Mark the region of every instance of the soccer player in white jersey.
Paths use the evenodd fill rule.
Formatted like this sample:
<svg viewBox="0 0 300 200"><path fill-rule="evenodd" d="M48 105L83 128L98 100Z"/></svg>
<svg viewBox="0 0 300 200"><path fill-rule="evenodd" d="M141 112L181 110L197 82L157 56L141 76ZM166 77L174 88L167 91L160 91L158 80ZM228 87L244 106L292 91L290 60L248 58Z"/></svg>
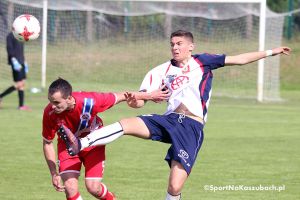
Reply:
<svg viewBox="0 0 300 200"><path fill-rule="evenodd" d="M147 73L141 85L140 90L146 92L150 92L160 88L170 95L167 104L167 110L165 114L161 115L153 114L123 119L115 123L93 132L85 138L78 139L73 135L71 131L65 128L67 142L70 147L70 151L76 154L83 149L90 146L104 145L116 139L122 135L130 135L142 138L171 144L165 159L168 163L170 167L169 181L167 189L166 200L177 200L181 199L181 191L190 173L204 138L203 132L203 128L207 120L207 114L211 93L212 82L213 76L212 71L218 68L227 65L242 65L253 62L266 57L282 54L288 55L291 50L289 47L279 47L271 50L246 53L234 56L227 56L223 54L192 54L194 47L193 37L192 33L185 31L179 30L172 33L170 38L171 52L173 58L169 61L156 67ZM138 108L144 106L145 101L136 99L133 95L127 99L127 103L132 107Z"/></svg>

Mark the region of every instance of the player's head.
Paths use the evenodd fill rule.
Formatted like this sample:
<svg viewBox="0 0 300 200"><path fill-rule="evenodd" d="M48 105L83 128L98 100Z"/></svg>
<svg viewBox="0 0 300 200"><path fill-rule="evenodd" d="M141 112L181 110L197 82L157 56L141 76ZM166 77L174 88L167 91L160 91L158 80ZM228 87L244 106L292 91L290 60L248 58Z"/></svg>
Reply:
<svg viewBox="0 0 300 200"><path fill-rule="evenodd" d="M56 113L60 113L71 108L74 104L75 103L73 98L72 95L72 88L71 84L67 81L61 78L58 78L58 79L52 82L49 87L48 92L48 98L50 102L52 105L52 107Z"/></svg>
<svg viewBox="0 0 300 200"><path fill-rule="evenodd" d="M193 34L190 32L182 30L178 30L178 31L173 32L170 37L171 52L172 52L173 59L177 61L177 62L181 62L191 57L192 52L194 48L193 38Z"/></svg>

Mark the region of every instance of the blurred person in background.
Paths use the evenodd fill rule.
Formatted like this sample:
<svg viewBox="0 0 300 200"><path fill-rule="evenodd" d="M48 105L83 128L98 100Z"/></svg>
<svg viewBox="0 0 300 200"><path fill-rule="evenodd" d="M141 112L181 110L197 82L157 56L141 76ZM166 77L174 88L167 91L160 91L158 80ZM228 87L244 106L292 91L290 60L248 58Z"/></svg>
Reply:
<svg viewBox="0 0 300 200"><path fill-rule="evenodd" d="M28 66L25 60L24 51L24 44L20 42L16 39L15 38L12 32L11 32L7 35L6 42L6 46L8 58L8 64L11 65L14 84L10 86L0 94L0 104L1 104L3 97L4 97L9 94L16 90L18 91L18 97L19 101L18 108L20 110L30 110L30 108L29 107L24 105L25 91L24 93L25 85L26 75L28 71Z"/></svg>

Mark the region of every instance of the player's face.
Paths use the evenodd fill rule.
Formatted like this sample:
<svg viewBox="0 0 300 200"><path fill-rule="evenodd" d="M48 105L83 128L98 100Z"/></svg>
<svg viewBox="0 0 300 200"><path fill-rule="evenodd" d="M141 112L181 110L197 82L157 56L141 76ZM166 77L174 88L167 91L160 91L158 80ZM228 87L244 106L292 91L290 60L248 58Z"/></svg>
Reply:
<svg viewBox="0 0 300 200"><path fill-rule="evenodd" d="M171 38L170 44L171 46L171 50L174 61L175 60L180 63L181 62L183 62L191 57L192 50L194 49L194 45L192 42L192 41L185 37L176 37L178 36Z"/></svg>
<svg viewBox="0 0 300 200"><path fill-rule="evenodd" d="M52 104L52 109L53 107L54 112L58 114L63 112L64 111L69 109L70 102L71 100L71 96L70 96L67 98L63 98L62 94L60 93L62 92L57 92L52 95L48 95L48 98L51 104Z"/></svg>

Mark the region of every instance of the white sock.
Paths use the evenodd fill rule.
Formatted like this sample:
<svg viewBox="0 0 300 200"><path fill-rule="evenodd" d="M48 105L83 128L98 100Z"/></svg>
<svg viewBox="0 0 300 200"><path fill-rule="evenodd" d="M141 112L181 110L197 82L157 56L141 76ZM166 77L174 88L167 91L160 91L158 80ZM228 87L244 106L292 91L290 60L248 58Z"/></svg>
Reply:
<svg viewBox="0 0 300 200"><path fill-rule="evenodd" d="M116 123L109 125L93 131L88 135L85 137L80 139L81 145L81 150L87 147L92 146L104 145L109 143L115 140L124 134L123 128L122 127L119 122L116 122Z"/></svg>
<svg viewBox="0 0 300 200"><path fill-rule="evenodd" d="M181 198L181 194L174 196L170 194L167 192L166 199L167 200L180 200Z"/></svg>

